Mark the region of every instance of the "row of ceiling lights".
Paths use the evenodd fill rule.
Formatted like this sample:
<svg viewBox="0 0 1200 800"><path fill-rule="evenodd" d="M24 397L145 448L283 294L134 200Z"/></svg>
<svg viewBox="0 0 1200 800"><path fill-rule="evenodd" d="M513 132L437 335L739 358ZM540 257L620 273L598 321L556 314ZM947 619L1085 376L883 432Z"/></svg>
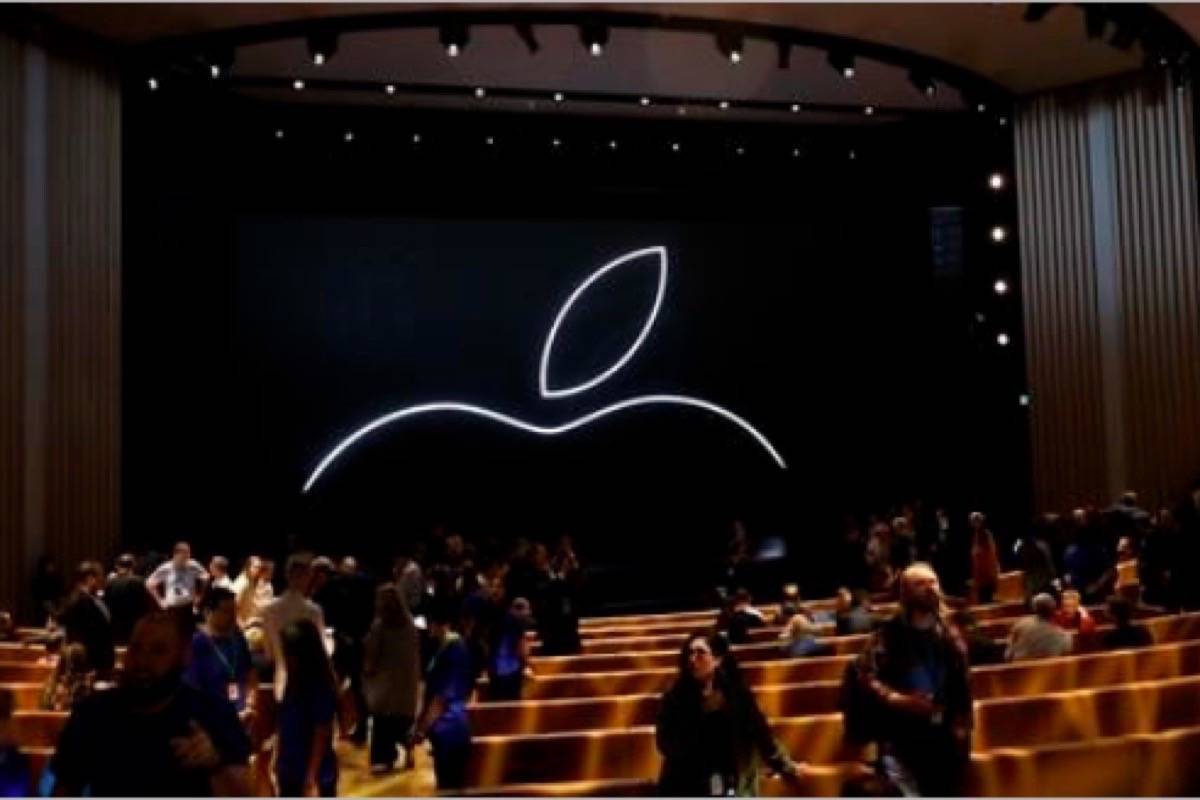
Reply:
<svg viewBox="0 0 1200 800"><path fill-rule="evenodd" d="M320 67L329 63L338 50L338 34L333 32L321 32L308 35L307 44L311 64ZM456 58L464 52L470 42L470 29L466 24L455 23L442 25L439 30L439 40L448 57ZM579 27L581 41L587 52L594 57L602 56L609 40L609 28L601 24L584 24ZM735 66L743 61L745 43L742 34L727 30L715 34L716 48ZM856 74L856 56L846 49L828 51L827 63L846 80L852 80ZM209 74L215 80L230 74L234 60L232 48L210 53L206 58ZM909 71L909 81L919 93L930 98L936 95L938 88L937 82L923 70L915 69ZM541 49L531 25L517 24L515 29L532 54ZM790 62L791 44L779 41L779 68L787 68ZM151 74L147 79L150 90L157 90L161 85L159 78ZM986 112L987 101L977 100L972 103L978 112ZM303 79L295 79L292 86L299 91L306 87ZM389 95L396 92L395 84L382 84ZM874 113L874 106L866 105L863 109L866 114ZM642 105L650 105L651 99L643 96L640 100ZM800 111L799 103L793 103L790 110ZM476 95L482 98L484 89L476 88ZM555 93L555 100L561 103L561 93ZM728 101L721 101L721 108L728 108Z"/></svg>

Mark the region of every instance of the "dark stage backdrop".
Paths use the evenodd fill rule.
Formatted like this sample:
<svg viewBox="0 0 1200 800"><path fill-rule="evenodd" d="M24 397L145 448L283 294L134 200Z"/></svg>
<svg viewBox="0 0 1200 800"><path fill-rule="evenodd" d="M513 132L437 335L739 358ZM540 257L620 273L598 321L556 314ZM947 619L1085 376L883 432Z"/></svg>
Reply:
<svg viewBox="0 0 1200 800"><path fill-rule="evenodd" d="M733 519L743 519L756 537L784 536L805 574L821 575L821 555L842 510L874 508L912 495L964 504L1011 495L1021 448L980 459L979 445L1014 438L996 422L987 372L971 334L962 273L935 274L930 249L930 208L966 198L953 179L902 181L894 174L815 172L756 194L743 181L720 180L702 187L606 177L546 193L538 177L450 200L429 175L401 175L384 189L365 160L301 182L244 154L225 159L219 149L165 177L151 163L162 141L135 152L126 293L125 478L127 540L161 546L177 535L238 556L254 548L279 549L290 539L380 555L442 523L476 538L573 534L592 563L696 563L719 552ZM625 252L658 245L667 247L670 274L657 320L634 357L608 381L573 397L546 400L538 395L538 361L550 324L572 291L599 267ZM613 362L634 340L652 306L658 273L647 258L615 271L580 298L559 333L550 367L552 385L579 383ZM334 462L306 495L301 488L320 459L346 435L381 414L415 404L450 401L472 403L540 425L557 425L633 395L688 394L725 406L763 432L789 465L783 472L756 442L730 423L695 409L660 407L631 409L560 437L540 437L459 413L411 418L372 433Z"/></svg>

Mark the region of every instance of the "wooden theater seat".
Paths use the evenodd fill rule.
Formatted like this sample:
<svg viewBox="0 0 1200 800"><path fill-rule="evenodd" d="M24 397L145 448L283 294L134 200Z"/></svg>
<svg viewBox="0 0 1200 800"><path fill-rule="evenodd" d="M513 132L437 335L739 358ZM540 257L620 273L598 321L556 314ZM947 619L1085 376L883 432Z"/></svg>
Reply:
<svg viewBox="0 0 1200 800"><path fill-rule="evenodd" d="M1200 676L1185 677L1028 697L987 699L976 703L975 751L1001 746L1033 747L1200 725L1200 705L1194 699L1200 691ZM473 746L470 785L487 786L509 783L654 777L658 768L653 724L609 730L476 737ZM841 713L832 713L773 719L772 729L788 751L812 764L828 764L851 759L855 755L844 748Z"/></svg>
<svg viewBox="0 0 1200 800"><path fill-rule="evenodd" d="M19 711L13 714L12 727L15 741L22 747L54 747L69 715L67 712L33 710L31 711Z"/></svg>
<svg viewBox="0 0 1200 800"><path fill-rule="evenodd" d="M44 683L9 683L0 683L0 690L7 689L13 693L15 702L14 711L25 711L38 710L44 686Z"/></svg>
<svg viewBox="0 0 1200 800"><path fill-rule="evenodd" d="M35 662L48 656L44 645L40 644L4 642L0 644L0 662L7 663L26 663Z"/></svg>
<svg viewBox="0 0 1200 800"><path fill-rule="evenodd" d="M31 662L0 662L0 683L44 683L52 675L54 667L50 664L42 664Z"/></svg>

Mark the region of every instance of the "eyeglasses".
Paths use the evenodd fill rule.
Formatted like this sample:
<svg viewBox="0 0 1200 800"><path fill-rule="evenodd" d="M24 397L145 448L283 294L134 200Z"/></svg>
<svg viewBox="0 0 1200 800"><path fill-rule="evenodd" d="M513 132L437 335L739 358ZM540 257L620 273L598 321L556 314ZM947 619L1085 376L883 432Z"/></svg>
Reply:
<svg viewBox="0 0 1200 800"><path fill-rule="evenodd" d="M710 649L699 647L689 648L688 653L689 657L692 658L703 656L712 656Z"/></svg>

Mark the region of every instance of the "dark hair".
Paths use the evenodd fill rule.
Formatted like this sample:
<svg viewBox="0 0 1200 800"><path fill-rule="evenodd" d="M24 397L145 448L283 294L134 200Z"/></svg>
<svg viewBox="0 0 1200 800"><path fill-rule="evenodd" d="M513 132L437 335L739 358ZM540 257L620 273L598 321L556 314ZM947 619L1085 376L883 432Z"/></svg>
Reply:
<svg viewBox="0 0 1200 800"><path fill-rule="evenodd" d="M436 597L428 605L427 612L428 623L435 624L453 625L458 619L458 609L452 599L444 596Z"/></svg>
<svg viewBox="0 0 1200 800"><path fill-rule="evenodd" d="M115 564L117 568L133 570L136 562L133 554L125 553L122 554L116 559Z"/></svg>
<svg viewBox="0 0 1200 800"><path fill-rule="evenodd" d="M211 559L210 566L218 567L226 571L229 569L229 562L227 558L220 555L216 555Z"/></svg>
<svg viewBox="0 0 1200 800"><path fill-rule="evenodd" d="M712 628L706 628L693 631L687 636L680 649L678 661L679 679L693 681L690 666L690 650L692 643L699 639L706 642L717 662L723 662L730 652L730 642L722 632Z"/></svg>
<svg viewBox="0 0 1200 800"><path fill-rule="evenodd" d="M215 588L210 588L205 595L203 603L203 610L207 612L213 612L217 610L221 604L227 600L236 601L236 594L227 588L219 587Z"/></svg>
<svg viewBox="0 0 1200 800"><path fill-rule="evenodd" d="M281 633L281 642L284 657L288 662L287 693L296 692L310 693L327 689L337 695L337 682L331 663L325 650L321 634L313 622L303 618L287 625Z"/></svg>
<svg viewBox="0 0 1200 800"><path fill-rule="evenodd" d="M91 561L82 561L76 568L74 578L76 584L81 583L89 577L94 576L99 578L103 576L103 568L97 562Z"/></svg>
<svg viewBox="0 0 1200 800"><path fill-rule="evenodd" d="M289 580L298 574L310 572L312 567L312 559L310 555L306 553L296 553L289 556L286 562L285 575Z"/></svg>

